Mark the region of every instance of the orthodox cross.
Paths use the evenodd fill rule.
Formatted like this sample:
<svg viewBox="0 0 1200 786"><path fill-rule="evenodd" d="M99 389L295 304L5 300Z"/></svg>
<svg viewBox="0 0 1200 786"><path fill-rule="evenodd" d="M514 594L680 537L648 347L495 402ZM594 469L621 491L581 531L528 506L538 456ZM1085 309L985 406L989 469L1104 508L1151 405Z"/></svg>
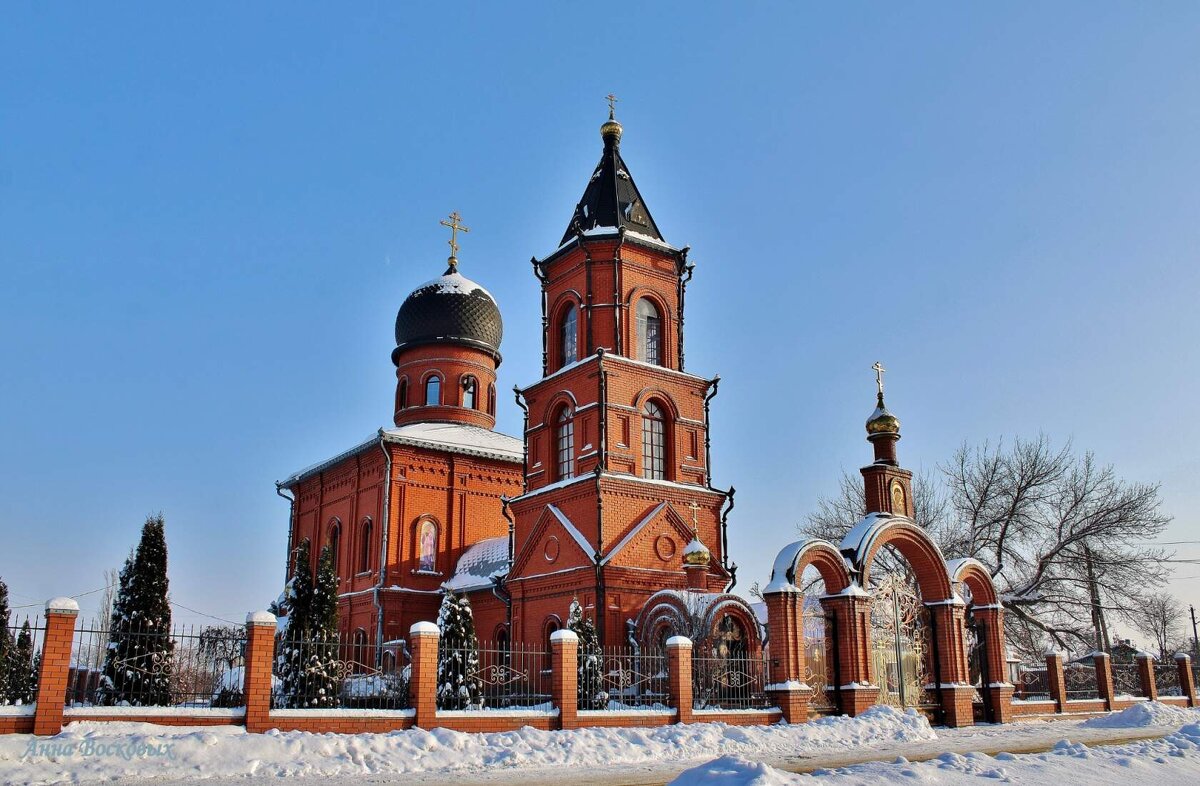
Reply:
<svg viewBox="0 0 1200 786"><path fill-rule="evenodd" d="M883 383L883 373L887 370L877 360L871 368L876 372L876 381L877 383L879 400L882 401L884 388Z"/></svg>
<svg viewBox="0 0 1200 786"><path fill-rule="evenodd" d="M449 260L452 267L456 267L457 263L456 253L460 249L456 241L457 232L461 231L465 233L469 233L469 228L461 224L461 216L455 211L449 215L449 221L442 219L440 224L451 229L451 238L448 242L451 248L451 254Z"/></svg>
<svg viewBox="0 0 1200 786"><path fill-rule="evenodd" d="M614 119L615 108L615 104L619 99L615 95L610 93L606 97L609 105L610 119Z"/></svg>
<svg viewBox="0 0 1200 786"><path fill-rule="evenodd" d="M694 500L687 506L692 511L693 525L694 533L698 533L698 528L697 513L700 507Z"/></svg>

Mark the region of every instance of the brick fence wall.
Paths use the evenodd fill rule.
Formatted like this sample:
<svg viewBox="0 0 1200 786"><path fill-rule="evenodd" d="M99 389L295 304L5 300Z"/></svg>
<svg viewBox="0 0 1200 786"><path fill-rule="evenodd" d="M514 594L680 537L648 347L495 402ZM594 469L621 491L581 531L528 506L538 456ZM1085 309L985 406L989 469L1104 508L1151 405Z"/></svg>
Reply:
<svg viewBox="0 0 1200 786"><path fill-rule="evenodd" d="M65 721L137 721L180 726L243 725L253 733L271 729L345 733L386 732L414 727L429 728L441 727L464 732L494 732L515 730L525 726L546 730L571 729L586 727L651 727L677 723L708 722L747 725L805 721L813 712L807 708L809 687L796 682L766 686L781 707L757 711L693 710L691 641L679 636L667 641L669 698L667 709L632 711L582 711L577 708L577 638L563 630L551 640L551 709L440 712L436 705L438 630L431 622L416 623L411 630L412 663L410 683L410 710L280 710L271 707L272 669L275 645L275 618L263 611L248 615L244 678L245 709L234 710L161 708L117 709L101 707L64 707L77 609L71 599L57 598L47 604L46 630L41 657L37 701L33 707L0 707L0 733L58 734ZM1047 657L1051 695L1050 701L1011 700L1011 717L1093 714L1120 709L1157 696L1152 658L1140 657L1141 697L1114 696L1107 657L1094 657L1099 697L1094 700L1065 702L1062 657L1054 653ZM1181 696L1160 696L1158 700L1182 706L1198 706L1190 658L1182 654L1176 657ZM862 692L843 691L849 704L834 711L855 714L863 710L858 704Z"/></svg>

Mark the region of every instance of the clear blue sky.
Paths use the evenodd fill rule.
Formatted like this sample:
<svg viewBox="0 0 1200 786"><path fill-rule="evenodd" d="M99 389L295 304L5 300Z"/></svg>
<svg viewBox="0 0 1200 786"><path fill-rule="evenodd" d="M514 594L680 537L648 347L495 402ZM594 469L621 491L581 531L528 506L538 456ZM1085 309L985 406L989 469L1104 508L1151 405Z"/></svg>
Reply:
<svg viewBox="0 0 1200 786"><path fill-rule="evenodd" d="M1193 3L913 4L603 5L312 6L305 4L9 4L0 16L0 501L0 570L18 605L93 589L126 555L147 512L165 511L175 601L232 621L272 600L281 584L288 510L272 481L350 446L389 421L395 379L389 359L394 313L411 287L441 272L447 249L439 218L458 209L471 229L460 254L463 270L494 292L506 318L501 390L536 379L540 365L538 290L527 260L554 249L599 153L605 93L619 94L625 156L667 240L692 246L697 272L688 296L688 369L724 378L713 412L715 483L739 488L730 541L742 588L766 579L773 554L840 474L869 460L862 424L873 405L872 361L889 366L889 403L905 424L900 458L910 467L933 466L963 441L1042 432L1093 451L1130 480L1161 482L1175 540L1198 539L1200 329L1193 314L1200 287L1200 7ZM520 412L504 398L499 427L516 434ZM1179 595L1200 604L1200 578L1177 582Z"/></svg>

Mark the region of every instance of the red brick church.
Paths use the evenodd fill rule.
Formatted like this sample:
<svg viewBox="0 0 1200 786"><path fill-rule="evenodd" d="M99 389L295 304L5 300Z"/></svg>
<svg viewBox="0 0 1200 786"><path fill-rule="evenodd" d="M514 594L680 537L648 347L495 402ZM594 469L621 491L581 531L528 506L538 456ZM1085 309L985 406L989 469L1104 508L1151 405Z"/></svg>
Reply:
<svg viewBox="0 0 1200 786"><path fill-rule="evenodd" d="M601 128L603 151L558 247L532 264L542 292L543 378L516 392L526 420L522 439L494 431L503 328L500 308L486 289L459 273L455 240L460 218L450 216L452 257L444 274L413 289L398 311L392 360L397 372L393 426L342 453L292 476L278 485L292 500L288 554L305 539L315 548L331 545L337 567L343 640L369 645L402 639L415 621L433 620L447 588L470 597L479 638L545 650L550 633L564 626L572 599L578 599L606 645L655 646L677 633L723 655L761 649L761 628L745 601L730 593L736 568L728 561L726 529L733 493L712 488L708 420L718 381L684 371L684 299L693 271L687 251L664 240L620 153L622 127L611 114Z"/></svg>

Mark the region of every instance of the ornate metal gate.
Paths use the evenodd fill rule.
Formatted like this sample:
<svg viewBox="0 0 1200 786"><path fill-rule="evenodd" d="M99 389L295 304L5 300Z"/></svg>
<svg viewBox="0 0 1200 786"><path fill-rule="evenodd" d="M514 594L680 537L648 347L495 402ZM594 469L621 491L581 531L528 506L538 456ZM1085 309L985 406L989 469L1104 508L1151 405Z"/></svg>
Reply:
<svg viewBox="0 0 1200 786"><path fill-rule="evenodd" d="M901 572L886 574L874 590L871 607L873 672L880 689L880 702L905 707L935 704L935 699L925 687L933 683L929 670L929 617L915 583Z"/></svg>

